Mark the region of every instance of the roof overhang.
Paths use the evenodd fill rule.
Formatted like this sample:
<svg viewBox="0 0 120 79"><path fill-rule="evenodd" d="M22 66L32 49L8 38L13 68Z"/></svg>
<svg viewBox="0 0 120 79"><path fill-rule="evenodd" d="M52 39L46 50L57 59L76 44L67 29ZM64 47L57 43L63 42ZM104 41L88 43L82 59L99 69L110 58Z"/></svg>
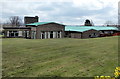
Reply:
<svg viewBox="0 0 120 79"><path fill-rule="evenodd" d="M65 25L59 23L53 22L36 22L34 23L26 24L26 26L35 26L36 27L42 25L49 24L54 23L52 24L57 24L65 26Z"/></svg>
<svg viewBox="0 0 120 79"><path fill-rule="evenodd" d="M3 27L3 29L32 29L29 27Z"/></svg>

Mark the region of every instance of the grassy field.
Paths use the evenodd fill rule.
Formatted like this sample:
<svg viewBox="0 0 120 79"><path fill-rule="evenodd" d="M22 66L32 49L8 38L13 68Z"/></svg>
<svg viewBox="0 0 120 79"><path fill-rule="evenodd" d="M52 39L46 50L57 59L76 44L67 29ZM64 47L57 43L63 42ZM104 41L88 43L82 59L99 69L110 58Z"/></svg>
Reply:
<svg viewBox="0 0 120 79"><path fill-rule="evenodd" d="M117 61L118 59L118 37L104 37L106 38L102 38L82 39L72 39L68 38L60 39L31 39L13 38L9 38L5 39L5 37L2 41L3 51L3 75L4 77L8 76L13 77L52 77L56 76L65 77L90 77L100 75L105 75L114 76L114 70L118 65Z"/></svg>
<svg viewBox="0 0 120 79"><path fill-rule="evenodd" d="M0 37L3 37L3 35L0 35Z"/></svg>

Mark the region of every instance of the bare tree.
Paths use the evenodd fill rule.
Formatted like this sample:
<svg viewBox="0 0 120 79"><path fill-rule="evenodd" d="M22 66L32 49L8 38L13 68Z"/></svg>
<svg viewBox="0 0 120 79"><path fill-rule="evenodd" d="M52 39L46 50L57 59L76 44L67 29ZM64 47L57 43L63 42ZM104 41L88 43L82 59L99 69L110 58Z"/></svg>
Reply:
<svg viewBox="0 0 120 79"><path fill-rule="evenodd" d="M20 17L18 16L11 16L9 19L8 25L9 24L14 27L18 27L17 26L19 27L21 25L22 21Z"/></svg>
<svg viewBox="0 0 120 79"><path fill-rule="evenodd" d="M116 24L111 21L107 21L103 24L106 26L114 25Z"/></svg>
<svg viewBox="0 0 120 79"><path fill-rule="evenodd" d="M14 27L18 27L22 25L22 21L20 17L18 16L11 16L8 20L8 22L7 20L4 24L3 22L3 27L12 27L10 26Z"/></svg>

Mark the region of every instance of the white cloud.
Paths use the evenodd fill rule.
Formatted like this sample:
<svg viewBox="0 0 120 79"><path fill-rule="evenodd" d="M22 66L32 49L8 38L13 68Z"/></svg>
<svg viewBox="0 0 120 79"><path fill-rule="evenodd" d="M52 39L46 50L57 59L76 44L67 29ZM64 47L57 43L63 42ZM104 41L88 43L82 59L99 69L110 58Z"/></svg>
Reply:
<svg viewBox="0 0 120 79"><path fill-rule="evenodd" d="M86 8L90 10L96 10L100 9L104 7L103 4L104 3L102 3L98 0L73 0L74 5L78 7L82 7L86 9ZM83 7L83 5L84 5L84 6Z"/></svg>
<svg viewBox="0 0 120 79"><path fill-rule="evenodd" d="M1 2L69 2L73 0L71 0L1 0Z"/></svg>
<svg viewBox="0 0 120 79"><path fill-rule="evenodd" d="M95 24L104 24L104 22L108 20L112 20L112 21L117 23L117 18L118 4L118 0L56 0L58 1L54 0L1 0L2 8L3 8L1 12L2 14L2 18L4 22L10 16L12 16L17 15L22 17L27 16L39 16L41 21L53 21L62 22L66 24L83 24L83 23L85 19L92 19Z"/></svg>

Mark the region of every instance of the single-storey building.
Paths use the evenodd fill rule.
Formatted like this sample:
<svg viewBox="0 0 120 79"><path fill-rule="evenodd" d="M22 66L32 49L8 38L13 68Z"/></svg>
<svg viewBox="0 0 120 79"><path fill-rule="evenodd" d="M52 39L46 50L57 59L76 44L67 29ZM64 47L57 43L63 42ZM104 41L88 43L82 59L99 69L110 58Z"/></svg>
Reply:
<svg viewBox="0 0 120 79"><path fill-rule="evenodd" d="M30 38L31 32L31 28L29 27L3 27L4 31L4 37L7 38L14 38L18 37L23 38Z"/></svg>
<svg viewBox="0 0 120 79"><path fill-rule="evenodd" d="M38 39L42 39L53 38L63 38L64 37L65 25L53 22L35 22L37 23L26 24L26 28L27 27L31 28L31 38L36 39L34 38Z"/></svg>
<svg viewBox="0 0 120 79"><path fill-rule="evenodd" d="M108 35L106 36L110 36L114 34L115 33L119 32L118 28L117 27L113 27L97 26L69 26L53 22L38 22L34 23L26 24L26 27L3 27L4 31L4 36L7 37L13 38L18 37L26 38L35 39L40 39L55 38L62 38L66 37L71 38L93 38Z"/></svg>
<svg viewBox="0 0 120 79"><path fill-rule="evenodd" d="M98 26L65 26L65 37L76 38L92 38L99 37L105 34L107 35L111 35L117 32L118 32L118 28L116 27L112 27Z"/></svg>
<svg viewBox="0 0 120 79"><path fill-rule="evenodd" d="M12 38L18 37L27 38L36 39L40 39L55 38L63 38L64 37L65 25L53 22L38 22L34 23L26 24L26 27L3 27L4 31L5 38L6 37L14 37Z"/></svg>
<svg viewBox="0 0 120 79"><path fill-rule="evenodd" d="M87 28L79 26L65 26L65 37L74 38L92 38L100 36L99 35L99 31L92 29Z"/></svg>
<svg viewBox="0 0 120 79"><path fill-rule="evenodd" d="M62 38L66 37L71 38L91 38L100 37L105 35L110 36L114 34L115 33L119 32L118 28L117 27L113 27L97 26L70 26L66 25L65 27L65 25L53 22L38 22L34 23L26 24L26 27L3 27L4 31L4 36L7 37L14 38L19 37L23 38L38 39L56 38Z"/></svg>
<svg viewBox="0 0 120 79"><path fill-rule="evenodd" d="M72 26L64 25L59 23L51 22L38 22L39 20L38 18L40 17L36 16L34 17L24 17L24 21L25 25L24 27L3 27L4 31L4 36L5 38L10 37L14 38L19 37L24 38L37 39L41 39L56 38L62 38L66 37L71 38L93 38L103 36L107 35L105 36L107 36L111 35L117 32L119 32L119 29L117 27L113 27L109 26L111 27L101 26Z"/></svg>

